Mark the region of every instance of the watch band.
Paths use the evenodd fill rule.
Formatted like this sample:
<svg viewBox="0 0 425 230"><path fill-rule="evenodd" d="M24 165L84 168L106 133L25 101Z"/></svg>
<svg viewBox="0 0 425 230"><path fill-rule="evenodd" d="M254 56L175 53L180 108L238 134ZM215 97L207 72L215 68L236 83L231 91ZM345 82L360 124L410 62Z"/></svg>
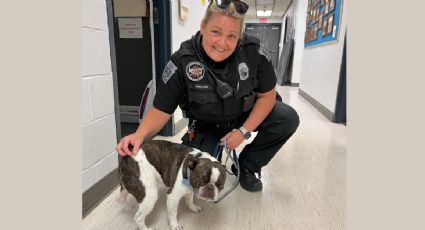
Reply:
<svg viewBox="0 0 425 230"><path fill-rule="evenodd" d="M238 129L240 132L241 132L245 140L249 139L251 137L251 133L245 128L242 126Z"/></svg>

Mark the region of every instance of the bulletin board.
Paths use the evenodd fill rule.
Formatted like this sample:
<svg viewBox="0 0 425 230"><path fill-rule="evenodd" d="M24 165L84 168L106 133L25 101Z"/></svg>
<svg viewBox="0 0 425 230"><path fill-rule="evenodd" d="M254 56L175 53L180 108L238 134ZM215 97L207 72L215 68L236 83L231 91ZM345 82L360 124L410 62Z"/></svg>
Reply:
<svg viewBox="0 0 425 230"><path fill-rule="evenodd" d="M308 0L305 37L304 40L304 47L310 47L329 42L337 40L340 28L340 24L342 12L342 8L343 0Z"/></svg>

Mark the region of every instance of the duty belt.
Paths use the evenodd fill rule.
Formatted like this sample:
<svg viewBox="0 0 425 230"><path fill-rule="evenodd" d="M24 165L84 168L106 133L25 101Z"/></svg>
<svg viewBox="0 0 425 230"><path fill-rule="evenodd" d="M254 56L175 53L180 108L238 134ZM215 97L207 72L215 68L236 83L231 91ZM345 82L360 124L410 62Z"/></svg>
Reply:
<svg viewBox="0 0 425 230"><path fill-rule="evenodd" d="M227 129L231 129L237 127L237 126L239 122L238 120L230 121L219 123L211 123L198 120L196 124L197 127L204 128L212 128Z"/></svg>

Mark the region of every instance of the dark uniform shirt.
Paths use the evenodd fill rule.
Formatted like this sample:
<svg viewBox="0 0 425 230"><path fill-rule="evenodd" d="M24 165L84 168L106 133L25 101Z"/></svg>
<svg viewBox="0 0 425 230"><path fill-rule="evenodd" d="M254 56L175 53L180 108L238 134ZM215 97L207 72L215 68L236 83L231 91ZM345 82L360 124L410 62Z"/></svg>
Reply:
<svg viewBox="0 0 425 230"><path fill-rule="evenodd" d="M219 123L237 120L243 114L249 113L249 109L243 108L245 99L256 92L264 93L273 89L276 84L276 78L274 69L268 52L258 38L248 34L244 34L243 40L236 48L235 52L225 60L217 63L210 59L203 50L200 44L201 37L199 32L190 39L182 43L180 49L172 55L171 59L168 63L163 72L161 81L158 81L156 93L153 104L155 108L168 114L172 114L180 103L183 110L188 110L189 117L198 120L205 121L211 123ZM233 90L229 96L223 99L217 91L218 81L229 84Z"/></svg>

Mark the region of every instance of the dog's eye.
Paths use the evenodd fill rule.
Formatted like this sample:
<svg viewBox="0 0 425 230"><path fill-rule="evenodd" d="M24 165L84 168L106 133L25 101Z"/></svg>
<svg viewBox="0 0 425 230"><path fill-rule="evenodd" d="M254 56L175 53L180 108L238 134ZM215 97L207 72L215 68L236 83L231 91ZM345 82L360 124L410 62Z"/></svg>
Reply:
<svg viewBox="0 0 425 230"><path fill-rule="evenodd" d="M204 177L202 178L204 183L208 183L210 181L210 177L208 175L204 175L206 176L202 176Z"/></svg>

